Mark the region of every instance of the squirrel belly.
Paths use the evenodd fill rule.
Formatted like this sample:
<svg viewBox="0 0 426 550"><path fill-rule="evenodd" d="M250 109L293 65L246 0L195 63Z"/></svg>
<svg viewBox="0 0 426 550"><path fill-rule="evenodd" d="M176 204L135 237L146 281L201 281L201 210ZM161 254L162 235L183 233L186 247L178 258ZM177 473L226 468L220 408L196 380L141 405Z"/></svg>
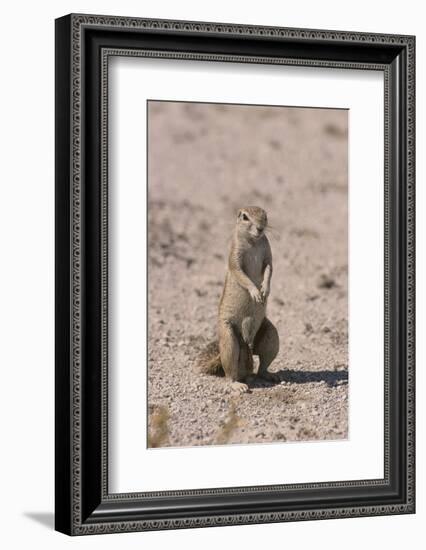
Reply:
<svg viewBox="0 0 426 550"><path fill-rule="evenodd" d="M266 302L255 303L246 289L242 288L234 278L232 274L228 272L226 278L224 289L219 307L219 319L230 323L240 336L244 342L253 344L255 336L266 314Z"/></svg>

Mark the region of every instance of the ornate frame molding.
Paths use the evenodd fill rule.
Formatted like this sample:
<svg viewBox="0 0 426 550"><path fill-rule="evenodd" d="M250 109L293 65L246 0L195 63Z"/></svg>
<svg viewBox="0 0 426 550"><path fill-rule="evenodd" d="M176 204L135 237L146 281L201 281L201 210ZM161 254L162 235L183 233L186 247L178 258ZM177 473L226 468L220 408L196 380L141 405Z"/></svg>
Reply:
<svg viewBox="0 0 426 550"><path fill-rule="evenodd" d="M68 346L65 350L61 339L56 363L57 387L57 426L63 427L63 420L69 420L69 432L57 435L57 464L61 463L56 484L69 483L69 489L57 491L57 529L74 535L208 526L409 513L414 512L414 250L415 90L415 41L413 36L403 36L300 29L84 15L71 15L57 21L57 63L68 62L57 73L57 151L60 157L56 176L57 194L64 193L64 178L69 178L68 195L57 208L58 217L69 211L69 229L57 222L57 235L60 246L68 237L69 247L68 266L59 259L57 278L69 276L69 289L60 289L59 305L69 299L69 318L59 311L58 331L68 328ZM107 144L108 104L108 58L119 55L163 58L311 66L384 71L385 81L385 411L385 476L383 480L371 480L324 483L149 493L108 494L107 449L108 355L107 351L108 281L107 203L108 197L108 149ZM167 34L174 37L194 35L237 38L241 40L290 41L294 43L324 44L328 48L365 45L404 56L397 67L394 61L381 62L234 54L147 49L101 45L99 58L100 90L100 242L100 349L101 365L99 427L101 449L98 488L102 506L95 508L93 502L85 503L85 495L90 493L89 501L98 500L87 487L83 451L85 444L84 424L87 413L83 406L85 399L84 350L85 282L87 275L86 232L91 230L85 211L85 146L84 126L87 97L87 31L109 30L119 33ZM405 338L399 358L404 359L406 368L403 386L397 392L405 404L406 469L399 474L405 476L403 502L309 508L303 510L253 511L249 513L203 514L184 517L145 519L142 511L137 518L120 521L120 510L128 504L135 506L145 498L216 496L229 494L242 496L260 492L288 492L324 489L328 490L385 487L391 485L391 416L395 391L391 360L394 349L390 332L395 315L401 316ZM392 304L392 285L399 284L392 279L391 266L396 254L404 254L405 272L400 274L405 295L402 300L405 311L394 311ZM396 150L400 151L398 162L405 164L401 177L407 183L400 203L396 204L391 187L396 169L393 165ZM397 140L391 108L402 96L406 106L406 133ZM69 112L68 135L61 128L67 103ZM401 231L400 238L402 249L395 250L395 230ZM64 387L69 390L69 403L61 404ZM62 160L67 146L71 152L66 161ZM61 81L69 79L65 92L61 88ZM63 365L69 349L68 368ZM397 217L397 206L401 209L402 218ZM404 62L406 74L401 74L401 66Z"/></svg>

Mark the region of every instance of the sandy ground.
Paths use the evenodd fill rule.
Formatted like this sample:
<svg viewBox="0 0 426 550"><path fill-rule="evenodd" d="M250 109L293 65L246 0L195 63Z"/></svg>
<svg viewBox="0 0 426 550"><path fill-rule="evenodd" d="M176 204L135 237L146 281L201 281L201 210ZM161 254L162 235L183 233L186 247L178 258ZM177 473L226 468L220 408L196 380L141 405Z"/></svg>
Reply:
<svg viewBox="0 0 426 550"><path fill-rule="evenodd" d="M283 108L149 102L149 342L148 402L149 412L149 446L176 446L283 441L339 439L348 437L347 218L347 112L342 110ZM272 246L274 269L268 312L280 335L280 353L269 369L279 373L281 383L264 387L254 386L250 393L236 397L230 392L224 379L198 374L194 368L200 351L215 338L217 311L225 274L229 240L238 208L247 205L260 206L266 210L273 230L269 237Z"/></svg>

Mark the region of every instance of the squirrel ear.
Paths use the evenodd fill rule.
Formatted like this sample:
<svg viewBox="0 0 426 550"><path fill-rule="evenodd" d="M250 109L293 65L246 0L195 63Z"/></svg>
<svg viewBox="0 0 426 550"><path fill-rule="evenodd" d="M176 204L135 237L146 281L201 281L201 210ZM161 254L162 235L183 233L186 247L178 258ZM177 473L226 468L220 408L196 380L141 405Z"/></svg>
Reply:
<svg viewBox="0 0 426 550"><path fill-rule="evenodd" d="M237 217L238 218L240 218L242 215L242 210L240 210L242 209L238 210Z"/></svg>

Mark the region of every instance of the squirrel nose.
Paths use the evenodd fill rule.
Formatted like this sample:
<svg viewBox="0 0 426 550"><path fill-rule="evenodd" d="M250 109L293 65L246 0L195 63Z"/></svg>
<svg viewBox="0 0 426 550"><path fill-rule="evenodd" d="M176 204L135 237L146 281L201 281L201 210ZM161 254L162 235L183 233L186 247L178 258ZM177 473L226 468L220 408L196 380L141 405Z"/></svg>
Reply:
<svg viewBox="0 0 426 550"><path fill-rule="evenodd" d="M257 226L256 228L259 234L260 233L261 233L263 229L261 226Z"/></svg>

